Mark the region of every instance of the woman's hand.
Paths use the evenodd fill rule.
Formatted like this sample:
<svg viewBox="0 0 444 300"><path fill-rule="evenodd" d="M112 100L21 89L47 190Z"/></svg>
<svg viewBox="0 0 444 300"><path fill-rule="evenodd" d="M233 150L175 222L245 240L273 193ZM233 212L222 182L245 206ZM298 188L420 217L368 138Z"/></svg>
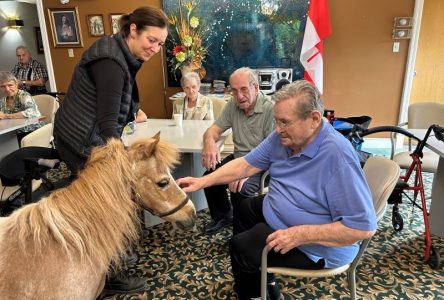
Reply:
<svg viewBox="0 0 444 300"><path fill-rule="evenodd" d="M147 120L147 115L140 109L139 109L136 115L135 122L137 123L146 122Z"/></svg>
<svg viewBox="0 0 444 300"><path fill-rule="evenodd" d="M1 112L0 113L0 119L7 119L7 115L5 113Z"/></svg>

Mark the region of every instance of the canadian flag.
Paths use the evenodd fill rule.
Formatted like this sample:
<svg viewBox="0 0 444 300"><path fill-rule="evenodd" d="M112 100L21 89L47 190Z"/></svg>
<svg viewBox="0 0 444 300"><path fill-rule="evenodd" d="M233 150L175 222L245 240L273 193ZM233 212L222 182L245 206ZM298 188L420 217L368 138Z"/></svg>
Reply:
<svg viewBox="0 0 444 300"><path fill-rule="evenodd" d="M323 51L323 40L332 33L328 9L327 0L310 0L304 36L301 51L300 60L305 69L303 78L313 83L319 90L323 94L323 59L322 55Z"/></svg>

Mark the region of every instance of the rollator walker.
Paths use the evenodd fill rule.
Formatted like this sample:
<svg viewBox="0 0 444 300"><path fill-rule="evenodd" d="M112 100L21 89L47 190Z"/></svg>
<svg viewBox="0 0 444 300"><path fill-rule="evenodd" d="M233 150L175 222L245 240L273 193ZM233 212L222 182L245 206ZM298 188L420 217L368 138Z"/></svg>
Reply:
<svg viewBox="0 0 444 300"><path fill-rule="evenodd" d="M423 150L432 131L437 139L444 142L444 128L438 125L431 125L428 129L425 136L422 140L406 130L396 126L380 126L367 129L355 124L347 137L352 143L357 150L363 142L363 137L374 133L385 132L398 133L417 141L418 143L414 151L410 154L412 161L410 166L400 178L392 194L388 200L388 204L393 204L392 217L392 224L395 231L402 231L404 222L398 208L398 204L402 203L402 197L405 196L413 205L413 209L416 207L421 209L424 221L425 233L425 251L424 260L429 264L432 269L439 269L441 262L439 252L433 247L431 238L430 227L428 218L429 214L427 210L427 206L422 175L421 160L423 156ZM413 198L409 197L405 191L413 191ZM408 182L414 172L414 180L412 185ZM417 202L418 194L419 194L421 202L419 205Z"/></svg>

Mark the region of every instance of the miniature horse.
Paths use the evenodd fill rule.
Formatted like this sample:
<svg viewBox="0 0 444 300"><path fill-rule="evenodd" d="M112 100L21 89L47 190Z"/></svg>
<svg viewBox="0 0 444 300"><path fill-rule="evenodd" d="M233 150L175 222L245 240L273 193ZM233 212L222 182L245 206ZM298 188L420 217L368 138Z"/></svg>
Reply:
<svg viewBox="0 0 444 300"><path fill-rule="evenodd" d="M177 185L171 175L170 170L178 161L178 151L166 142L161 141L159 133L153 137L136 142L126 150L119 139L110 140L105 146L94 149L84 169L68 187L54 191L51 195L33 204L26 205L9 216L0 219L0 299L95 299L103 288L105 276L110 266L120 266L122 257L126 256L126 250L138 239L140 206L172 223L176 227L183 230L194 228L196 215L194 206L188 197Z"/></svg>

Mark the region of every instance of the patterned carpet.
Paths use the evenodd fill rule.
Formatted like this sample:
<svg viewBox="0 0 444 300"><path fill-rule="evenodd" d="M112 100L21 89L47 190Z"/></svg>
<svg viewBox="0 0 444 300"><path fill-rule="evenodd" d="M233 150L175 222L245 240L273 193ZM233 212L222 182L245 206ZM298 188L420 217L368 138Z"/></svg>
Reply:
<svg viewBox="0 0 444 300"><path fill-rule="evenodd" d="M137 264L129 267L130 272L146 278L149 288L146 292L141 294L115 295L105 299L237 299L232 290L232 277L227 243L231 234L231 227L213 235L202 234L205 224L209 222L209 215L207 209L198 213L198 224L196 232L174 233L170 224L164 223L145 230L137 252L140 258ZM404 230L395 233L391 224L391 206L389 206L386 214L380 223L378 231L369 246L357 270L357 292L359 298L368 299L444 299L444 269L433 270L423 260L425 249L423 234L423 222L420 210L415 209L410 226L411 204L406 203L399 205L404 221ZM279 277L278 282L285 299L336 299L349 298L345 274L329 278L295 280L289 277ZM444 257L444 239L433 237L433 245ZM425 176L426 185L431 184L431 176Z"/></svg>
<svg viewBox="0 0 444 300"><path fill-rule="evenodd" d="M198 212L197 229L193 232L175 232L170 224L164 223L144 230L139 244L136 250L139 258L137 263L128 267L130 273L145 278L149 287L144 293L110 295L103 298L106 299L237 299L232 290L233 281L227 243L231 234L231 228L227 228L214 235L202 234L204 226L210 221L208 210ZM423 233L423 219L419 209L415 209L412 216L410 203L404 203L399 206L404 220L404 230L395 233L391 224L391 205L379 225L379 228L362 259L357 271L357 288L358 298L369 299L444 299L444 275L443 268L433 271L423 259L425 249ZM277 278L284 299L349 299L346 277L344 273L335 277L316 279L296 279L281 276ZM444 238L433 237L433 246L444 256ZM65 169L61 168L56 174L49 174L51 178L69 176ZM428 175L424 177L426 186L431 187L432 176Z"/></svg>

